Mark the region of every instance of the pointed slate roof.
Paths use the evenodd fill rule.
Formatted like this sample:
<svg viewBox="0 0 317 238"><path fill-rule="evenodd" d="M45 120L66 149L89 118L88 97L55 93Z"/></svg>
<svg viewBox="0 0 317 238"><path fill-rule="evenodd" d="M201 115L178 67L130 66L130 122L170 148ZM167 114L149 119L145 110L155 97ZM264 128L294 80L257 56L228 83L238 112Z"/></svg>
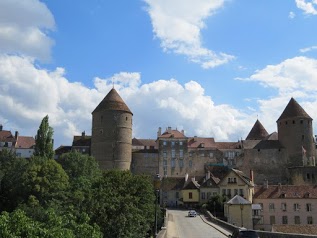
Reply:
<svg viewBox="0 0 317 238"><path fill-rule="evenodd" d="M227 202L227 204L231 204L235 205L242 204L251 204L251 202L238 195L235 195L234 197Z"/></svg>
<svg viewBox="0 0 317 238"><path fill-rule="evenodd" d="M257 120L251 130L246 138L246 140L260 140L264 139L269 135L265 128L264 127L259 120Z"/></svg>
<svg viewBox="0 0 317 238"><path fill-rule="evenodd" d="M99 104L96 108L92 113L93 113L105 110L111 110L124 111L133 114L120 96L117 91L113 88L112 88L108 94L105 97Z"/></svg>
<svg viewBox="0 0 317 238"><path fill-rule="evenodd" d="M277 121L278 121L289 118L305 118L312 119L298 103L294 98L291 98L289 102L281 115Z"/></svg>

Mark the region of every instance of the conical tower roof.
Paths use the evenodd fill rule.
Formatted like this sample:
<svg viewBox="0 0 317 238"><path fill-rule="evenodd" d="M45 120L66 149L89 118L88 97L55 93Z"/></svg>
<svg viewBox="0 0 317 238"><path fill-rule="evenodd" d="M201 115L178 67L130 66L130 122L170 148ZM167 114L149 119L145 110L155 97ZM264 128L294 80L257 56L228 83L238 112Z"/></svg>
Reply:
<svg viewBox="0 0 317 238"><path fill-rule="evenodd" d="M305 118L312 119L298 103L294 98L291 98L289 102L281 115L277 121L284 120L282 119L295 118Z"/></svg>
<svg viewBox="0 0 317 238"><path fill-rule="evenodd" d="M251 130L246 138L246 140L260 140L264 139L269 135L265 128L264 127L259 120L257 120Z"/></svg>
<svg viewBox="0 0 317 238"><path fill-rule="evenodd" d="M105 110L113 110L124 111L132 114L132 113L128 107L118 93L113 87L108 94L105 97L99 104L92 113L93 113Z"/></svg>

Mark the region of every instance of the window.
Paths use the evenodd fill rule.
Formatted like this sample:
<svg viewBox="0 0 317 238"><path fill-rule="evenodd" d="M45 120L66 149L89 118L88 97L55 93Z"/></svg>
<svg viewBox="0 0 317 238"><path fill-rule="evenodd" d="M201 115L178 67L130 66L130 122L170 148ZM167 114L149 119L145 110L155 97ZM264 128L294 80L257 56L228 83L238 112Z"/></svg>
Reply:
<svg viewBox="0 0 317 238"><path fill-rule="evenodd" d="M192 160L189 160L189 166L191 169L192 165Z"/></svg>
<svg viewBox="0 0 317 238"><path fill-rule="evenodd" d="M244 197L244 194L243 189L239 189L239 195L243 197Z"/></svg>
<svg viewBox="0 0 317 238"><path fill-rule="evenodd" d="M166 146L167 144L167 142L165 141L163 141L163 145Z"/></svg>
<svg viewBox="0 0 317 238"><path fill-rule="evenodd" d="M189 199L192 199L192 192L189 192Z"/></svg>
<svg viewBox="0 0 317 238"><path fill-rule="evenodd" d="M294 211L298 211L299 209L299 205L300 204L296 203L294 205Z"/></svg>
<svg viewBox="0 0 317 238"><path fill-rule="evenodd" d="M238 189L234 189L234 195L238 195Z"/></svg>
<svg viewBox="0 0 317 238"><path fill-rule="evenodd" d="M295 216L294 219L294 223L296 224L300 224L300 216Z"/></svg>
<svg viewBox="0 0 317 238"><path fill-rule="evenodd" d="M175 195L176 199L180 198L179 197L179 192L176 192Z"/></svg>
<svg viewBox="0 0 317 238"><path fill-rule="evenodd" d="M180 150L179 153L179 157L182 158L183 158L183 150Z"/></svg>
<svg viewBox="0 0 317 238"><path fill-rule="evenodd" d="M175 146L175 141L172 141L171 144L171 146Z"/></svg>
<svg viewBox="0 0 317 238"><path fill-rule="evenodd" d="M167 152L165 150L163 153L163 157L166 158L167 158Z"/></svg>
<svg viewBox="0 0 317 238"><path fill-rule="evenodd" d="M269 206L269 211L274 211L275 209L274 203L270 203Z"/></svg>
<svg viewBox="0 0 317 238"><path fill-rule="evenodd" d="M287 211L287 207L286 203L282 203L281 206L282 211Z"/></svg>
<svg viewBox="0 0 317 238"><path fill-rule="evenodd" d="M306 206L306 211L312 211L312 205L309 203L307 203Z"/></svg>
<svg viewBox="0 0 317 238"><path fill-rule="evenodd" d="M164 170L164 176L167 176L167 170Z"/></svg>
<svg viewBox="0 0 317 238"><path fill-rule="evenodd" d="M163 166L166 167L167 165L167 160L164 159L163 162Z"/></svg>
<svg viewBox="0 0 317 238"><path fill-rule="evenodd" d="M228 178L228 183L236 183L236 178Z"/></svg>
<svg viewBox="0 0 317 238"><path fill-rule="evenodd" d="M210 152L209 155L211 157L213 157L213 152Z"/></svg>
<svg viewBox="0 0 317 238"><path fill-rule="evenodd" d="M211 197L211 192L207 192L207 199L209 200Z"/></svg>
<svg viewBox="0 0 317 238"><path fill-rule="evenodd" d="M171 154L172 158L175 158L175 149L172 149Z"/></svg>
<svg viewBox="0 0 317 238"><path fill-rule="evenodd" d="M222 195L226 195L226 189L222 189Z"/></svg>
<svg viewBox="0 0 317 238"><path fill-rule="evenodd" d="M18 157L21 157L21 153L16 153L17 158Z"/></svg>
<svg viewBox="0 0 317 238"><path fill-rule="evenodd" d="M308 216L307 219L307 224L313 224L313 220L312 216Z"/></svg>
<svg viewBox="0 0 317 238"><path fill-rule="evenodd" d="M201 199L205 200L206 197L205 194L206 196L205 192L202 192L201 195Z"/></svg>
<svg viewBox="0 0 317 238"><path fill-rule="evenodd" d="M171 167L174 168L175 168L175 159L172 159L171 162Z"/></svg>
<svg viewBox="0 0 317 238"><path fill-rule="evenodd" d="M203 151L202 153L201 151L200 156L203 157L205 156Z"/></svg>
<svg viewBox="0 0 317 238"><path fill-rule="evenodd" d="M286 216L282 216L282 224L288 224L288 217Z"/></svg>
<svg viewBox="0 0 317 238"><path fill-rule="evenodd" d="M179 145L182 146L183 144L182 140L181 142L180 140Z"/></svg>
<svg viewBox="0 0 317 238"><path fill-rule="evenodd" d="M184 167L184 163L183 159L180 159L179 162L179 167L182 168Z"/></svg>
<svg viewBox="0 0 317 238"><path fill-rule="evenodd" d="M189 153L189 157L192 157L192 153Z"/></svg>
<svg viewBox="0 0 317 238"><path fill-rule="evenodd" d="M270 223L271 225L275 224L275 216L270 216Z"/></svg>
<svg viewBox="0 0 317 238"><path fill-rule="evenodd" d="M231 189L227 189L227 194L230 198L231 196Z"/></svg>

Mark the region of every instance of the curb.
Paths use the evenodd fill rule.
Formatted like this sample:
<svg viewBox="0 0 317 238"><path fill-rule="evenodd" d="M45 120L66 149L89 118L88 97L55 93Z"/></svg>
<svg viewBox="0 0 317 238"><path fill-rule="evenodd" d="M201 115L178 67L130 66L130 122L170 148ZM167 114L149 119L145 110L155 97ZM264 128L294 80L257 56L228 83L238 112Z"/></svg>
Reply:
<svg viewBox="0 0 317 238"><path fill-rule="evenodd" d="M224 235L227 236L232 233L230 233L230 232L223 229L224 228L218 228L220 227L216 226L212 223L206 220L205 216L203 215L199 215L200 217L203 221L204 222L209 225L213 227L213 228L217 230Z"/></svg>

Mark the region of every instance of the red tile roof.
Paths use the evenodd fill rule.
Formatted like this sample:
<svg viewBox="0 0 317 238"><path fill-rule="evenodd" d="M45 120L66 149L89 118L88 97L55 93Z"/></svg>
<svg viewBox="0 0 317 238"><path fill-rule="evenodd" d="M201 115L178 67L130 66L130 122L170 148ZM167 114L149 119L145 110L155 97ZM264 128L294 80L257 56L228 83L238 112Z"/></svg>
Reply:
<svg viewBox="0 0 317 238"><path fill-rule="evenodd" d="M217 148L221 150L222 149L241 149L241 145L240 142L216 142L216 144Z"/></svg>
<svg viewBox="0 0 317 238"><path fill-rule="evenodd" d="M217 148L215 142L214 138L210 138L196 137L190 137L192 138L188 138L188 148L211 148L215 149Z"/></svg>
<svg viewBox="0 0 317 238"><path fill-rule="evenodd" d="M177 130L166 130L163 134L158 137L161 138L184 138L184 139L186 138L185 135Z"/></svg>
<svg viewBox="0 0 317 238"><path fill-rule="evenodd" d="M317 198L317 185L268 185L268 187L262 186L255 186L255 190L254 199L258 198L259 199L265 199L286 198Z"/></svg>
<svg viewBox="0 0 317 238"><path fill-rule="evenodd" d="M18 136L15 146L15 148L22 148L26 149L29 148L33 148L35 144L35 139L33 137L25 136Z"/></svg>
<svg viewBox="0 0 317 238"><path fill-rule="evenodd" d="M12 134L11 131L2 130L1 132L0 130L0 141L3 142L12 142L12 139L15 139Z"/></svg>

